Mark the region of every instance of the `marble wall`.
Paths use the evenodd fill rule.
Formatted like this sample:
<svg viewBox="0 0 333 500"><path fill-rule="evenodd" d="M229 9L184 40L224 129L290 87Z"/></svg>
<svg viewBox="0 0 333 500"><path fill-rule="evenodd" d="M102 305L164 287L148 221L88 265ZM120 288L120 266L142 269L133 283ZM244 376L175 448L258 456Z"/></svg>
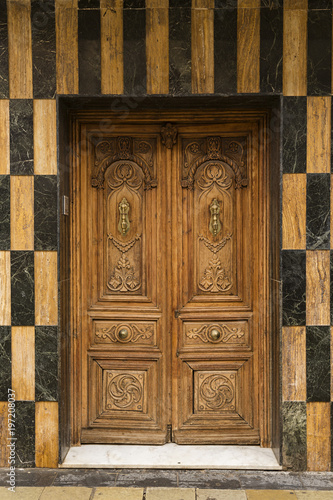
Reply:
<svg viewBox="0 0 333 500"><path fill-rule="evenodd" d="M286 467L295 470L331 470L330 409L332 397L331 366L333 311L333 263L331 138L332 50L332 0L148 0L0 0L0 274L2 278L0 313L0 415L5 411L8 386L18 387L17 417L18 467L53 466L58 457L45 458L43 452L49 445L47 433L40 430L38 422L44 412L58 428L59 381L58 376L60 330L57 312L57 258L59 247L58 184L56 138L56 100L59 95L92 97L110 93L144 99L151 88L168 88L168 96L185 96L199 93L219 96L278 95L281 99L281 145L282 209L281 287L282 393L281 397L282 459ZM153 8L167 9L167 39L158 42L159 26L148 22L147 12ZM201 23L208 49L198 59L193 19ZM147 32L168 64L157 68L150 65L151 49ZM108 39L116 31L119 39L111 46ZM7 464L3 455L1 465Z"/></svg>

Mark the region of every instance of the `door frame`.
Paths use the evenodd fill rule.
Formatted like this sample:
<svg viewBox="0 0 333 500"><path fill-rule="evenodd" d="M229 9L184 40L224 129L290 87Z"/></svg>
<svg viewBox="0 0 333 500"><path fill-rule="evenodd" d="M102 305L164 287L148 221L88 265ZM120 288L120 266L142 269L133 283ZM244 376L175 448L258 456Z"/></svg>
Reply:
<svg viewBox="0 0 333 500"><path fill-rule="evenodd" d="M62 131L64 143L69 144L69 154L60 148L60 178L59 201L62 208L62 194L68 193L70 210L69 217L60 217L60 317L62 333L61 354L61 422L67 423L61 439L61 456L63 460L69 445L80 445L80 435L77 415L81 402L80 377L80 336L76 333L77 311L80 307L80 295L76 287L78 266L72 247L77 229L75 220L77 212L77 192L73 189L78 167L77 161L81 146L77 139L81 123L90 119L99 120L100 126L106 128L127 119L147 121L153 120L162 122L190 120L193 113L197 117L195 106L190 109L174 110L154 110L126 111L74 110L62 109L63 116L59 115L59 119L67 124ZM265 291L267 304L262 320L266 334L260 347L260 359L263 359L261 370L263 385L262 391L263 397L260 404L262 447L272 447L278 455L279 444L279 335L280 327L279 304L279 257L280 239L279 188L280 177L279 168L279 134L277 129L275 137L270 134L272 130L272 113L269 105L259 109L254 106L250 108L230 109L205 109L203 121L234 121L248 119L257 121L260 131L260 163L265 175L265 186L270 199L262 200L264 212L267 221L263 251L266 256L266 265L262 271L267 287Z"/></svg>

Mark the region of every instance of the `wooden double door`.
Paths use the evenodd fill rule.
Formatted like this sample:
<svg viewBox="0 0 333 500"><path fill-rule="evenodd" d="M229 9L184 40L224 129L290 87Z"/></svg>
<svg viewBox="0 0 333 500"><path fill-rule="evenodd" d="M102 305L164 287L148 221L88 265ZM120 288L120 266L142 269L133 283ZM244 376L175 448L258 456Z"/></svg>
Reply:
<svg viewBox="0 0 333 500"><path fill-rule="evenodd" d="M263 145L259 120L247 115L222 116L215 113L171 113L167 115L152 113L114 122L110 130L101 130L100 120L92 119L83 121L75 132L80 151L73 169L73 232L72 256L73 274L74 368L73 379L74 401L73 423L79 443L118 443L161 444L172 441L180 444L209 443L246 443L267 445L269 441L268 322L267 222L268 198Z"/></svg>

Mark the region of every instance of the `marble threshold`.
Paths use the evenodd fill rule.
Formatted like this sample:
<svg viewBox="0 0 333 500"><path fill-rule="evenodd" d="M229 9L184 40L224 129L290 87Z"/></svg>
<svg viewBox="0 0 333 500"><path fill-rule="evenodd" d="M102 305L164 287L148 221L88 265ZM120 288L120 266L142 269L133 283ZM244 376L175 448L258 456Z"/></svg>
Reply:
<svg viewBox="0 0 333 500"><path fill-rule="evenodd" d="M225 445L178 445L174 443L169 443L161 446L145 445L102 445L88 444L75 447L71 447L64 461L59 467L64 468L130 468L171 469L220 469L267 470L283 470L276 458L272 449L255 446Z"/></svg>

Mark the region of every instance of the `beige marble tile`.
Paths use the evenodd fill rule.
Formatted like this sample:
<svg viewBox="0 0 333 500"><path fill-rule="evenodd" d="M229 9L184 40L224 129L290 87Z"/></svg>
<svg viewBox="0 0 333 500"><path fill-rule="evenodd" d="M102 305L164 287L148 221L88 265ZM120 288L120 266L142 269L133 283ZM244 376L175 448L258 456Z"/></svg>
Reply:
<svg viewBox="0 0 333 500"><path fill-rule="evenodd" d="M308 491L295 491L297 499L304 500L310 499L313 500L333 500L333 491L312 491L306 490Z"/></svg>
<svg viewBox="0 0 333 500"><path fill-rule="evenodd" d="M89 500L93 491L92 488L80 487L45 487L43 492L39 500Z"/></svg>
<svg viewBox="0 0 333 500"><path fill-rule="evenodd" d="M246 500L246 495L245 491L235 490L228 490L206 489L197 489L197 500Z"/></svg>
<svg viewBox="0 0 333 500"><path fill-rule="evenodd" d="M289 490L246 490L247 499L250 500L285 500L289 499L292 500L297 498L294 491Z"/></svg>
<svg viewBox="0 0 333 500"><path fill-rule="evenodd" d="M44 488L42 487L19 487L15 488L15 492L9 491L7 487L0 487L0 500L12 500L16 499L23 500L39 500L40 497Z"/></svg>
<svg viewBox="0 0 333 500"><path fill-rule="evenodd" d="M146 500L195 500L195 488L147 488L146 496Z"/></svg>
<svg viewBox="0 0 333 500"><path fill-rule="evenodd" d="M144 491L143 488L106 487L105 487L96 488L95 494L93 498L96 500L142 500Z"/></svg>

